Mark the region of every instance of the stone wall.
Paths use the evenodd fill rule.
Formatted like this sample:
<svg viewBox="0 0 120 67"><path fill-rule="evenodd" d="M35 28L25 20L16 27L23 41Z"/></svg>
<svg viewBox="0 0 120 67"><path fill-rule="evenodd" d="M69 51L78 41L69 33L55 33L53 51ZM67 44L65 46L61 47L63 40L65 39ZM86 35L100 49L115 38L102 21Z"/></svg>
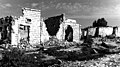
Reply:
<svg viewBox="0 0 120 67"><path fill-rule="evenodd" d="M64 31L63 41L65 38L65 31L68 25L70 25L73 29L73 41L78 42L79 42L81 35L80 37L81 34L80 25L75 22L69 21L66 20L63 24L64 26L63 33ZM74 21L75 21L75 20L74 19Z"/></svg>
<svg viewBox="0 0 120 67"><path fill-rule="evenodd" d="M15 22L12 27L14 31L14 33L12 33L12 45L18 45L16 44L20 43L21 38L23 38L27 36L28 33L29 35L28 34L29 38L29 43L32 45L36 45L42 43L44 43L48 41L50 36L48 33L47 28L45 23L41 17L41 12L40 10L25 8L23 8L23 16L19 16L21 17L15 19ZM61 22L60 27L56 35L57 39L61 40L59 41L64 41L65 39L65 30L68 25L70 25L73 29L73 41L79 42L80 38L82 34L80 27L80 25L76 23L76 20L67 19L66 21L65 18L63 22ZM20 26L21 24L25 26L29 26L30 28L29 27L29 32L24 30L20 30ZM25 32L26 36L23 35ZM60 19L61 21L61 18Z"/></svg>
<svg viewBox="0 0 120 67"><path fill-rule="evenodd" d="M11 39L11 45L13 46L17 46L18 42L18 26L19 20L17 19L15 19L14 24L12 26L13 31L11 35L12 36Z"/></svg>
<svg viewBox="0 0 120 67"><path fill-rule="evenodd" d="M88 32L87 35L95 36L96 31L96 27L92 27L94 28L88 28Z"/></svg>
<svg viewBox="0 0 120 67"><path fill-rule="evenodd" d="M80 27L80 25L76 23L76 21L75 20L67 19L65 20L64 18L64 20L60 25L60 27L56 35L57 39L61 41L64 41L65 39L65 31L68 25L70 25L73 29L73 41L78 42L79 42L80 38L82 34ZM47 30L45 29L47 29L45 24L46 23L42 22L42 31L40 32L42 32L41 36L41 40L43 43L49 40L50 35L49 35Z"/></svg>
<svg viewBox="0 0 120 67"><path fill-rule="evenodd" d="M32 9L26 8L28 9L24 8L23 10L23 14L25 15L23 15L26 19L30 19L31 21L27 23L30 23L30 44L40 44L40 30L41 16L41 11L39 10Z"/></svg>
<svg viewBox="0 0 120 67"><path fill-rule="evenodd" d="M115 32L116 37L120 37L120 27L116 27Z"/></svg>
<svg viewBox="0 0 120 67"><path fill-rule="evenodd" d="M41 25L42 25L41 30L41 42L43 43L48 41L50 36L49 35L47 31L46 25L45 24L42 18Z"/></svg>
<svg viewBox="0 0 120 67"><path fill-rule="evenodd" d="M113 31L113 27L99 27L99 35L103 37L105 37L107 35L112 35Z"/></svg>
<svg viewBox="0 0 120 67"><path fill-rule="evenodd" d="M62 24L64 23L60 24L60 26L59 30L56 35L56 36L61 42L63 40L64 36L64 29L63 31L64 27L64 24Z"/></svg>
<svg viewBox="0 0 120 67"><path fill-rule="evenodd" d="M97 36L95 37L100 36L105 37L106 36L114 34L113 33L113 27L90 27L92 28L88 28L87 30L83 30L82 35L83 33L83 38L85 36L89 35L93 36ZM119 36L119 32L116 32L117 30L117 28L115 32L118 37ZM87 35L86 35L86 31L87 31Z"/></svg>
<svg viewBox="0 0 120 67"><path fill-rule="evenodd" d="M29 42L31 45L40 44L40 37L41 39L40 35L41 31L40 33L41 29L40 31L41 27L40 29L41 18L41 14L40 10L25 8L21 9L23 10L23 16L18 17L20 18L15 19L15 23L12 27L14 31L14 33L12 33L12 45L16 45L14 44L18 45L16 44L20 43L21 38L24 38L22 34L19 33L21 33L20 29L19 29L21 24L25 26L29 26L30 27L29 30L28 35L29 33L28 37L29 35Z"/></svg>

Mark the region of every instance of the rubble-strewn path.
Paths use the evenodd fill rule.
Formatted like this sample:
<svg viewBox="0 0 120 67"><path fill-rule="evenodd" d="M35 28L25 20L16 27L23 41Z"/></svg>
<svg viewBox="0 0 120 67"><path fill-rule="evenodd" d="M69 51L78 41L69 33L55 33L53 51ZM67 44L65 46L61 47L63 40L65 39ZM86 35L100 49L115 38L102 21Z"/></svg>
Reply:
<svg viewBox="0 0 120 67"><path fill-rule="evenodd" d="M117 43L112 41L99 41L100 39L96 40L98 39L92 40L92 39L84 41L82 42L84 43L67 42L60 42L55 39L56 40L49 41L44 44L44 46L38 47L34 47L33 46L31 50L26 49L12 48L13 47L6 49L0 48L4 50L0 50L1 51L0 54L1 55L0 58L1 60L0 65L4 66L2 67L11 66L16 67L20 66L25 67L49 67L47 66L52 67L120 67L120 48L119 44L120 44L118 40Z"/></svg>
<svg viewBox="0 0 120 67"><path fill-rule="evenodd" d="M73 61L75 62L71 61L63 62L61 65L61 67L120 67L120 54L110 54L112 55L107 55L104 57L93 60L85 61Z"/></svg>

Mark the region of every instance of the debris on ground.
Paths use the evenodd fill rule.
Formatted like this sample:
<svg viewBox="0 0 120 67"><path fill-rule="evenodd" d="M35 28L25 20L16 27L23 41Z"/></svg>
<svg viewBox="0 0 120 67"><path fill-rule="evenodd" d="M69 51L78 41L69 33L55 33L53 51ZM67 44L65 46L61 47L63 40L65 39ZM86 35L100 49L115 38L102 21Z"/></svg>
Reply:
<svg viewBox="0 0 120 67"><path fill-rule="evenodd" d="M27 49L11 48L6 48L3 46L0 47L0 65L4 66L2 67L10 66L17 67L15 66L29 67L33 66L37 67L41 66L42 67L98 67L111 66L115 66L115 65L119 67L120 65L120 48L119 44L120 40L116 38L112 39L102 38L88 38L88 40L82 41L80 43L72 42L62 41L62 42L55 38L53 39L51 39L43 44L43 46L37 47L28 46L32 49L26 48Z"/></svg>

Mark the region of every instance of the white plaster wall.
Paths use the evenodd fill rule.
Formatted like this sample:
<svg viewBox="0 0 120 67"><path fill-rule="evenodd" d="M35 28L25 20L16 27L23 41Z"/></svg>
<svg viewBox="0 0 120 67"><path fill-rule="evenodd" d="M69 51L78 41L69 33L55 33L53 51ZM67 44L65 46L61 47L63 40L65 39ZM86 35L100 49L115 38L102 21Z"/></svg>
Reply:
<svg viewBox="0 0 120 67"><path fill-rule="evenodd" d="M84 31L84 36L87 36L87 31Z"/></svg>
<svg viewBox="0 0 120 67"><path fill-rule="evenodd" d="M85 30L80 31L82 32L82 36L81 34L82 37L87 36L87 31Z"/></svg>
<svg viewBox="0 0 120 67"><path fill-rule="evenodd" d="M115 31L116 37L120 37L120 27L118 27Z"/></svg>
<svg viewBox="0 0 120 67"><path fill-rule="evenodd" d="M41 22L42 26L41 35L41 39L42 43L43 43L49 40L49 36L50 37L47 31L47 30L46 26L44 22Z"/></svg>
<svg viewBox="0 0 120 67"><path fill-rule="evenodd" d="M80 36L79 33L80 35L79 24L74 24L73 27L73 41L79 42L80 38Z"/></svg>
<svg viewBox="0 0 120 67"><path fill-rule="evenodd" d="M61 42L63 39L63 35L64 33L63 28L63 24L60 24L60 27L56 35L56 36Z"/></svg>
<svg viewBox="0 0 120 67"><path fill-rule="evenodd" d="M94 36L96 31L96 28L89 28L88 31L88 35Z"/></svg>
<svg viewBox="0 0 120 67"><path fill-rule="evenodd" d="M63 39L65 39L65 31L67 27L67 25L70 25L73 29L73 41L78 42L79 42L80 38L79 27L80 27L79 24L66 22L64 24L64 35Z"/></svg>
<svg viewBox="0 0 120 67"><path fill-rule="evenodd" d="M14 28L14 33L12 33L12 42L13 46L15 43L17 45L20 41L21 36L20 36L19 32L20 33L18 30L19 23L20 24L21 24L25 25L30 26L30 35L29 33L30 39L30 43L31 45L40 44L40 30L41 16L41 12L38 10L34 10L27 9L23 10L23 16L19 16L21 17L15 20L15 25L12 26L13 30ZM26 18L29 19L31 19L31 22L30 23L26 23Z"/></svg>
<svg viewBox="0 0 120 67"><path fill-rule="evenodd" d="M18 22L19 22L16 18L13 26L12 24L13 33L12 31L11 36L11 43L13 46L17 46L18 44Z"/></svg>
<svg viewBox="0 0 120 67"><path fill-rule="evenodd" d="M0 31L0 41L2 37L2 36Z"/></svg>
<svg viewBox="0 0 120 67"><path fill-rule="evenodd" d="M107 35L111 35L113 32L113 28L111 27L99 27L99 35L102 35L100 36L105 37Z"/></svg>
<svg viewBox="0 0 120 67"><path fill-rule="evenodd" d="M79 36L81 40L82 34L81 25L79 25Z"/></svg>
<svg viewBox="0 0 120 67"><path fill-rule="evenodd" d="M40 30L41 16L41 12L39 10L35 10L25 9L24 11L23 9L24 17L30 19L31 19L30 30L30 44L34 44L32 45L36 44L40 44Z"/></svg>

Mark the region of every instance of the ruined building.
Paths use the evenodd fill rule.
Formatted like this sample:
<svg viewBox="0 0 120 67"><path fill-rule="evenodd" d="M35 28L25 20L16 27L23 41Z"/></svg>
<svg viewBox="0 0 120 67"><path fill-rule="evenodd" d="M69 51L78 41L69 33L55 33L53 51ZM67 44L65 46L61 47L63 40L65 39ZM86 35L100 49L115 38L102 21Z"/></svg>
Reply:
<svg viewBox="0 0 120 67"><path fill-rule="evenodd" d="M70 42L75 41L75 42L79 42L81 34L81 32L80 25L75 22L77 21L70 19L66 19L64 14L58 15L59 16L50 17L47 19L43 20L43 18L41 18L41 11L36 9L24 8L22 10L23 12L23 16L21 16L18 18L14 19L14 24L12 26L13 32L11 33L12 35L12 45L16 46L20 43L24 41L32 45L38 45L47 41L52 37L56 37L57 39L61 41L65 41L65 40Z"/></svg>
<svg viewBox="0 0 120 67"><path fill-rule="evenodd" d="M12 29L13 17L11 16L7 16L3 18L0 18L0 44L4 44L8 43L11 44L11 35Z"/></svg>
<svg viewBox="0 0 120 67"><path fill-rule="evenodd" d="M12 26L14 32L12 34L12 45L19 45L17 44L21 43L21 41L25 41L33 45L36 44L40 44L40 29L41 15L41 11L40 10L25 8L22 9L23 13L23 16L19 16L21 17L15 19L15 22Z"/></svg>
<svg viewBox="0 0 120 67"><path fill-rule="evenodd" d="M111 26L107 27L91 27L87 28L82 31L83 32L82 36L87 36L87 35L95 37L103 37L107 36L112 35L114 30L113 31L113 27L109 27ZM115 33L116 33L116 32L115 31Z"/></svg>
<svg viewBox="0 0 120 67"><path fill-rule="evenodd" d="M46 32L49 37L43 38L41 39L49 39L50 36L56 36L59 40L63 41L74 42L72 41L79 42L81 36L81 32L80 25L76 23L76 20L68 19L66 19L64 14L62 14L57 16L51 17L50 17L44 21L46 26L46 31L49 31L47 32Z"/></svg>
<svg viewBox="0 0 120 67"><path fill-rule="evenodd" d="M107 27L89 27L82 30L82 37L84 37L88 35L95 37L103 37L112 35L116 37L120 37L120 27L116 26L116 27L109 26Z"/></svg>

